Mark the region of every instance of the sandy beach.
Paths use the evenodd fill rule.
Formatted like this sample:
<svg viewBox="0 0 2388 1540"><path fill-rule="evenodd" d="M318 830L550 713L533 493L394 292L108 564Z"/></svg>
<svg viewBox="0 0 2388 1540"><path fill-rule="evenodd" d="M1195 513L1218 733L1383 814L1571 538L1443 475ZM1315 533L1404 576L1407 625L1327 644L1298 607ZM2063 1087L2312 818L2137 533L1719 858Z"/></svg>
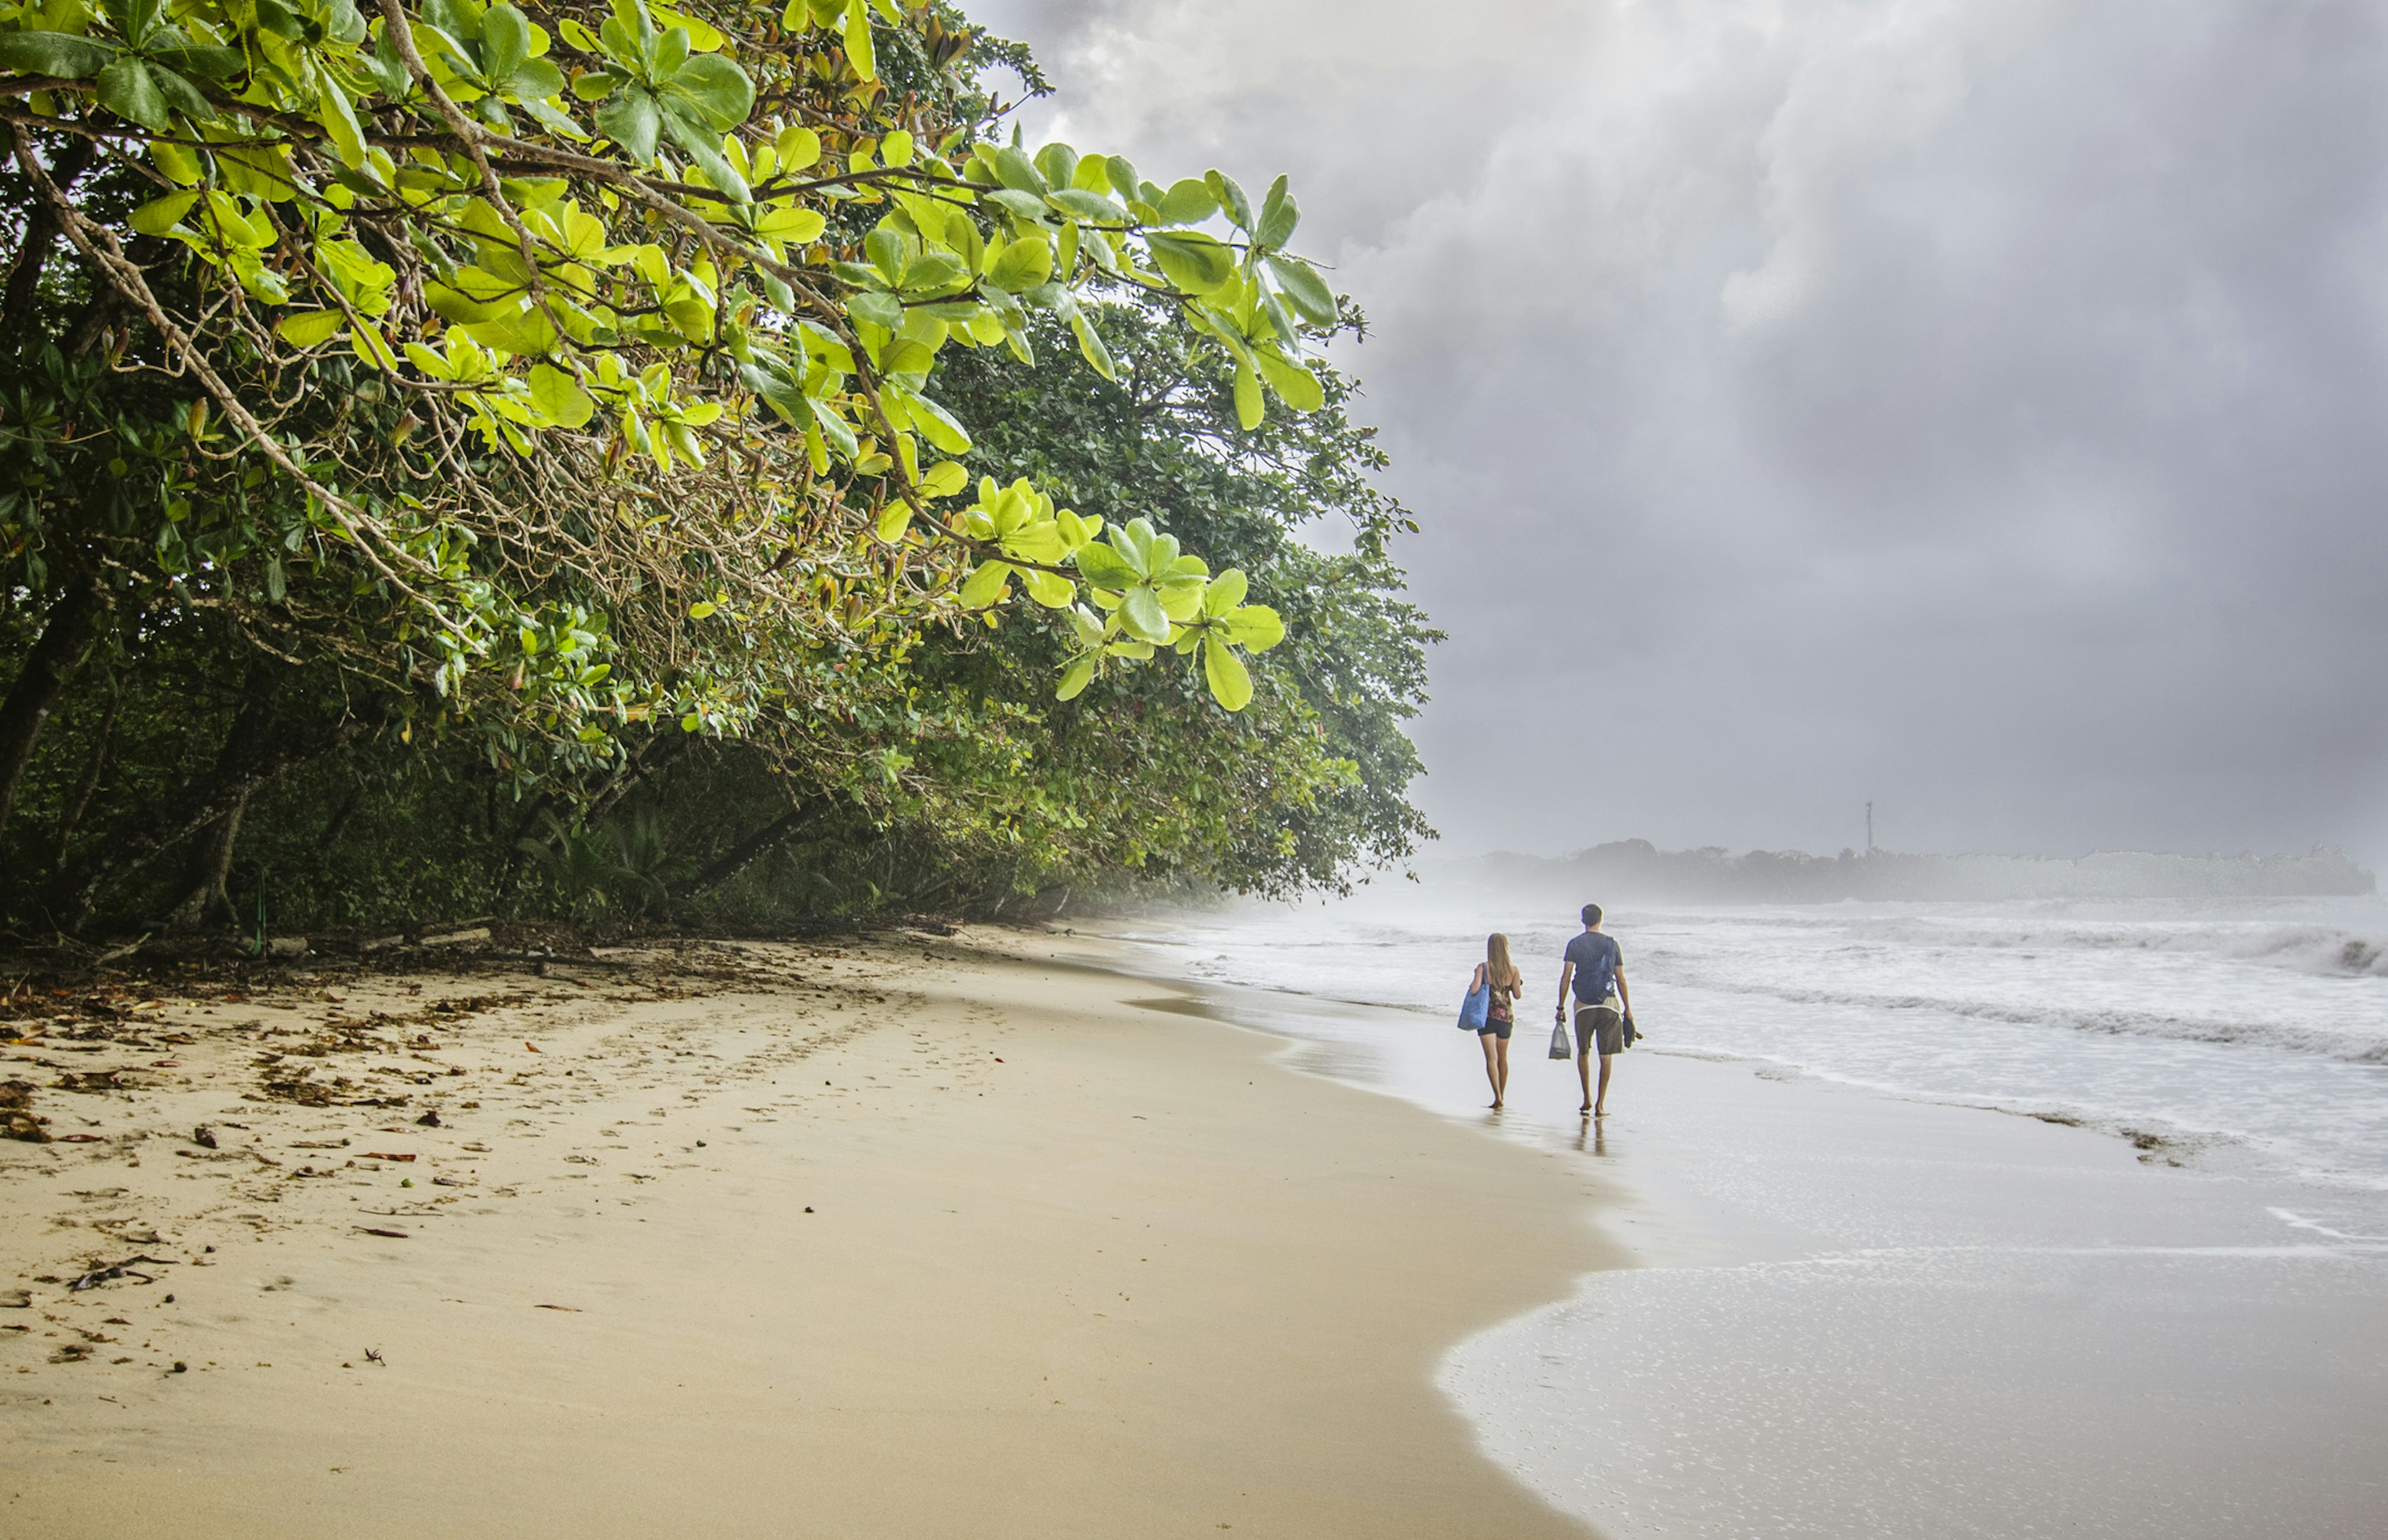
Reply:
<svg viewBox="0 0 2388 1540"><path fill-rule="evenodd" d="M1587 1533L1492 1464L1433 1378L1453 1343L1551 1299L1620 1254L1591 1228L1597 1195L1582 1166L1272 1064L1273 1040L1203 1019L1184 993L1061 959L1033 932L688 948L552 965L467 963L368 971L315 959L199 989L156 970L98 1009L60 999L6 1052L56 1142L0 1143L4 1280L0 1328L0 1534L29 1536L763 1534L839 1535L1578 1535ZM143 1273L70 1291L78 1274L137 1255Z"/></svg>

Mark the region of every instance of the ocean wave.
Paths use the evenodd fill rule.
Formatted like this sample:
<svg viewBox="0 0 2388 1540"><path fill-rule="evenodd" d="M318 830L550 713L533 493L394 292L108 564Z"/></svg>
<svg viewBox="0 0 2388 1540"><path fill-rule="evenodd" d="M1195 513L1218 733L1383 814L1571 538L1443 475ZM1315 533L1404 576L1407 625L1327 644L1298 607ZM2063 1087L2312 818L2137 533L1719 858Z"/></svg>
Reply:
<svg viewBox="0 0 2388 1540"><path fill-rule="evenodd" d="M1738 921L1810 936L1835 930L1851 943L1926 949L1975 948L1990 951L2049 950L2099 953L2168 953L2276 966L2316 977L2388 978L2388 930L2358 928L2321 921L2095 920L2054 916L2042 920L1940 914L1821 917L1734 916Z"/></svg>
<svg viewBox="0 0 2388 1540"><path fill-rule="evenodd" d="M2051 1026L2092 1035L2140 1037L2204 1043L2268 1047L2362 1065L2388 1065L2388 1031L2373 1036L2274 1022L2195 1017L2116 1007L2085 1008L1993 1003L1918 993L1877 994L1744 984L1721 985L1702 986L1734 994L1762 996L1790 1004L1885 1011L1924 1011L2023 1026Z"/></svg>

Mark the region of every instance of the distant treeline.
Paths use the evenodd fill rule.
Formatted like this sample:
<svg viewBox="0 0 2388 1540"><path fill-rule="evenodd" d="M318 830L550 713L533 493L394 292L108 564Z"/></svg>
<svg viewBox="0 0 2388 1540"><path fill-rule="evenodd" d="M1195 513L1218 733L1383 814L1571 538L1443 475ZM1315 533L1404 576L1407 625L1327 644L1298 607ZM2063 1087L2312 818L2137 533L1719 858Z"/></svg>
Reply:
<svg viewBox="0 0 2388 1540"><path fill-rule="evenodd" d="M1488 858L1485 865L1506 880L1610 898L1648 902L1758 902L1822 903L1847 900L1988 900L2049 898L2242 897L2369 894L2377 890L2376 877L2340 851L2321 849L2302 856L2191 855L2117 852L2072 858L1841 852L1836 857L1759 850L1734 855L1721 846L1664 852L1645 839L1610 842L1556 859L1504 852Z"/></svg>

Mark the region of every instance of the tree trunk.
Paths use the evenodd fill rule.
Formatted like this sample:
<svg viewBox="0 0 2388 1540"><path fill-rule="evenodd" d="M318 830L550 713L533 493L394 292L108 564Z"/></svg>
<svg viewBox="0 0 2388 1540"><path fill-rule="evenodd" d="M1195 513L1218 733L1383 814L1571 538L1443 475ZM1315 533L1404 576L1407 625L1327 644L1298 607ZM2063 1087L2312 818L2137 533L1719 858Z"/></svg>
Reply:
<svg viewBox="0 0 2388 1540"><path fill-rule="evenodd" d="M93 750L83 778L60 818L52 871L64 870L71 839L104 776L113 730L122 708L123 691L121 680L110 692L108 709L95 740Z"/></svg>
<svg viewBox="0 0 2388 1540"><path fill-rule="evenodd" d="M46 259L60 229L56 212L43 202L28 216L24 236L0 303L0 337L16 339L19 347L37 340L32 325L32 312ZM90 141L76 138L60 150L51 168L51 177L62 193L70 189L94 159L95 145Z"/></svg>
<svg viewBox="0 0 2388 1540"><path fill-rule="evenodd" d="M742 840L673 893L676 902L686 902L700 898L727 884L793 836L810 820L815 808L799 805L776 821Z"/></svg>
<svg viewBox="0 0 2388 1540"><path fill-rule="evenodd" d="M79 582L69 587L52 607L42 632L0 709L0 877L7 874L7 833L15 799L43 730L85 656L102 608L99 592L90 584Z"/></svg>
<svg viewBox="0 0 2388 1540"><path fill-rule="evenodd" d="M216 820L196 864L194 887L168 918L166 928L181 933L197 929L220 915L227 919L235 918L226 889L226 880L248 802L255 789L252 785L238 791L230 808Z"/></svg>
<svg viewBox="0 0 2388 1540"><path fill-rule="evenodd" d="M364 796L364 786L360 782L352 786L349 795L329 821L317 840L316 856L319 862L327 857L335 848L361 805Z"/></svg>
<svg viewBox="0 0 2388 1540"><path fill-rule="evenodd" d="M642 779L650 778L691 742L695 735L676 732L652 736L629 755L579 811L578 827L595 823ZM543 790L529 801L506 847L495 893L501 905L512 900L528 868L528 854L521 849L522 841L530 838L541 814L547 812L557 799Z"/></svg>
<svg viewBox="0 0 2388 1540"><path fill-rule="evenodd" d="M331 729L286 730L273 701L276 671L262 663L252 668L247 695L210 773L183 784L159 805L124 822L99 849L70 873L63 874L53 895L54 920L70 932L88 921L105 887L145 865L161 852L244 807L250 794L292 770L337 751L362 730L362 724L349 720Z"/></svg>

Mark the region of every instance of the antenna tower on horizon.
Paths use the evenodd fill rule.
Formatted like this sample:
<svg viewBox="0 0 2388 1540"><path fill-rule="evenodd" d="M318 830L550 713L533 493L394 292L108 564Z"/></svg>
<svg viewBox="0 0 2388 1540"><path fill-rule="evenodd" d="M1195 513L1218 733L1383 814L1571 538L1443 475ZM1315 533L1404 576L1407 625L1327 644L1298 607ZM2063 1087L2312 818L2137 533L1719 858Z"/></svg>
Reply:
<svg viewBox="0 0 2388 1540"><path fill-rule="evenodd" d="M1870 857L1875 851L1874 827L1874 802L1870 800L1866 804L1866 852Z"/></svg>

